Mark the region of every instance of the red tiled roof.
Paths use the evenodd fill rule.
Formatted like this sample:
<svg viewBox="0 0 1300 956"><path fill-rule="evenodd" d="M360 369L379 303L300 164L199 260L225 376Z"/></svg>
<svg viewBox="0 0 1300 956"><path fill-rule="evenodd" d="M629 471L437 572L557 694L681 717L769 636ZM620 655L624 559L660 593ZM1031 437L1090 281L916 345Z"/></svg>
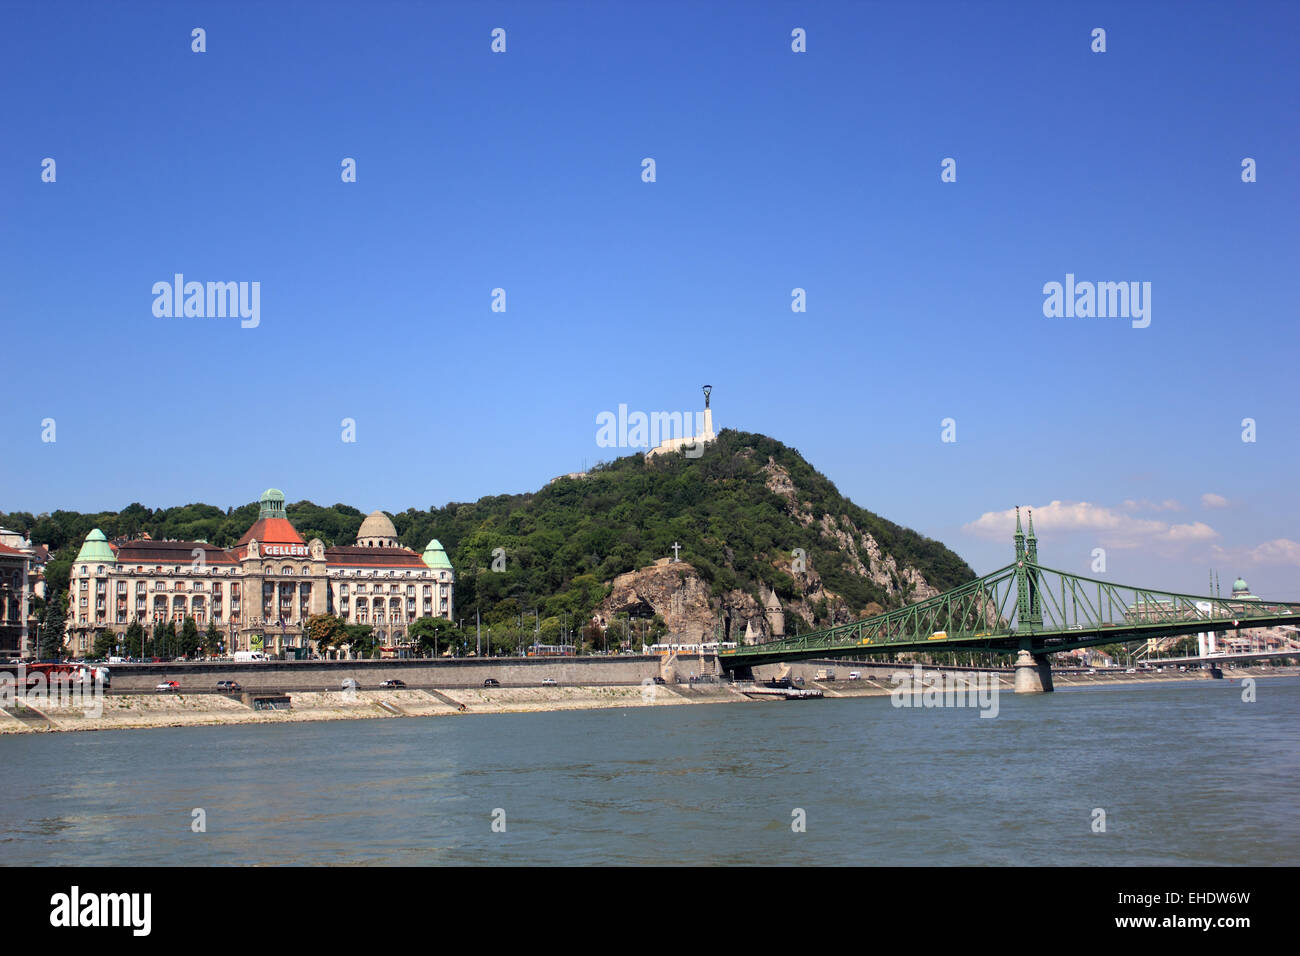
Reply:
<svg viewBox="0 0 1300 956"><path fill-rule="evenodd" d="M260 543L285 544L306 544L290 522L284 518L272 517L270 518L259 518L245 533L236 544L236 548L245 546L254 538Z"/></svg>
<svg viewBox="0 0 1300 956"><path fill-rule="evenodd" d="M118 563L127 564L170 563L191 563L194 549L202 549L206 563L226 565L236 563L233 555L218 547L207 542L174 541L132 540L123 543L116 547Z"/></svg>
<svg viewBox="0 0 1300 956"><path fill-rule="evenodd" d="M405 548L376 548L356 546L340 546L326 549L327 564L337 566L390 567L427 569L420 554Z"/></svg>
<svg viewBox="0 0 1300 956"><path fill-rule="evenodd" d="M0 543L0 554L10 554L23 556L26 554L22 551Z"/></svg>

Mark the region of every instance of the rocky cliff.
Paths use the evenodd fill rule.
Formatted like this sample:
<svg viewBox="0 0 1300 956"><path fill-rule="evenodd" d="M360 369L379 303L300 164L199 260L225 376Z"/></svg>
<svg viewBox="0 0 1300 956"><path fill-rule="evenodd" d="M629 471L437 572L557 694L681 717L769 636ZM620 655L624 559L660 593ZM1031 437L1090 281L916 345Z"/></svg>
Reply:
<svg viewBox="0 0 1300 956"><path fill-rule="evenodd" d="M603 624L627 614L635 618L661 617L669 633L662 640L686 643L714 640L755 641L844 622L931 597L942 589L931 583L917 562L891 554L864 524L861 510L842 499L839 513L825 508L824 488L821 505L814 503L815 494L804 496L790 468L769 453L758 471L765 490L778 500L786 519L803 529L802 544L811 536L815 546L793 546L788 553L766 552L760 556L769 573L756 569L754 587L713 587L690 560L661 559L652 565L617 575L595 616ZM818 566L822 562L832 566L841 582L846 574L864 585L876 599L862 601L863 589L828 586ZM742 458L753 460L756 449L749 445L737 450ZM948 579L940 583L945 589L962 581ZM963 581L973 576L966 567Z"/></svg>

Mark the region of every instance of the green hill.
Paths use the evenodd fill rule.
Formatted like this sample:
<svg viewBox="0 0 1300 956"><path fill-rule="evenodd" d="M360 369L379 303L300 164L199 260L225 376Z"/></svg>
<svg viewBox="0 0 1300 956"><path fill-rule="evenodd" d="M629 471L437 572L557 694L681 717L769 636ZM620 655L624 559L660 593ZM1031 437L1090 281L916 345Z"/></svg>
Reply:
<svg viewBox="0 0 1300 956"><path fill-rule="evenodd" d="M419 550L435 536L446 548L456 569L456 614L466 616L480 608L485 621L518 620L520 615L587 621L608 595L613 578L673 555L673 544L706 584L718 609L746 594L761 602L763 589L777 593L787 610L787 630L804 629L900 605L973 579L973 570L947 547L853 504L794 450L766 436L726 430L695 460L679 454L650 458L637 453L602 465L581 477L558 479L536 493L488 497L424 511L410 509L392 516L403 545ZM154 511L134 503L119 513L87 515L60 511L48 516L0 515L0 522L51 546L67 562L90 529L100 527L110 539L147 532L154 538L203 539L221 546L231 546L258 516L255 503L226 511L202 503ZM305 539L319 537L328 544L352 544L363 512L340 503L325 508L306 501L289 505L288 515ZM493 571L494 554L504 557L504 571Z"/></svg>

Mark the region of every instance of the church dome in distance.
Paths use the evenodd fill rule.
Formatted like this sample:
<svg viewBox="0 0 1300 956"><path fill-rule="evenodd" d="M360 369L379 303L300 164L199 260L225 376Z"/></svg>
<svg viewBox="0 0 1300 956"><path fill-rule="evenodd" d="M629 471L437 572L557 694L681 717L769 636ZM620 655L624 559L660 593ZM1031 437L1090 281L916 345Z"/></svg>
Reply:
<svg viewBox="0 0 1300 956"><path fill-rule="evenodd" d="M1250 592L1248 585L1244 578L1238 577L1232 587L1232 592L1233 596L1245 599L1255 597Z"/></svg>
<svg viewBox="0 0 1300 956"><path fill-rule="evenodd" d="M359 529L356 542L358 546L369 547L398 547L397 532L390 518L381 511L374 511L364 519Z"/></svg>

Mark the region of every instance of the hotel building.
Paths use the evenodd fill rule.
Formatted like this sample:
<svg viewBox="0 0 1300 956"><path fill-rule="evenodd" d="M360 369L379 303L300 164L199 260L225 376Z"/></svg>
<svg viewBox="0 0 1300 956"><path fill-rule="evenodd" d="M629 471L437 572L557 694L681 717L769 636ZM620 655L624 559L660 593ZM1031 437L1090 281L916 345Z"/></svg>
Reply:
<svg viewBox="0 0 1300 956"><path fill-rule="evenodd" d="M171 621L178 626L192 616L201 631L214 623L223 634L226 654L245 649L302 657L312 651L305 627L312 614L334 614L350 624L371 625L385 656L397 656L412 649L407 626L420 617L452 617L454 577L451 563L436 538L421 553L400 546L391 520L380 511L364 518L354 546L327 547L318 538L305 543L286 516L284 493L272 488L261 496L259 517L232 548L223 549L202 541L154 541L147 537L110 543L98 528L89 533L73 565L69 586L68 645L73 657L91 654L97 633L110 630L121 644L127 625L136 620L148 631L157 623Z"/></svg>

